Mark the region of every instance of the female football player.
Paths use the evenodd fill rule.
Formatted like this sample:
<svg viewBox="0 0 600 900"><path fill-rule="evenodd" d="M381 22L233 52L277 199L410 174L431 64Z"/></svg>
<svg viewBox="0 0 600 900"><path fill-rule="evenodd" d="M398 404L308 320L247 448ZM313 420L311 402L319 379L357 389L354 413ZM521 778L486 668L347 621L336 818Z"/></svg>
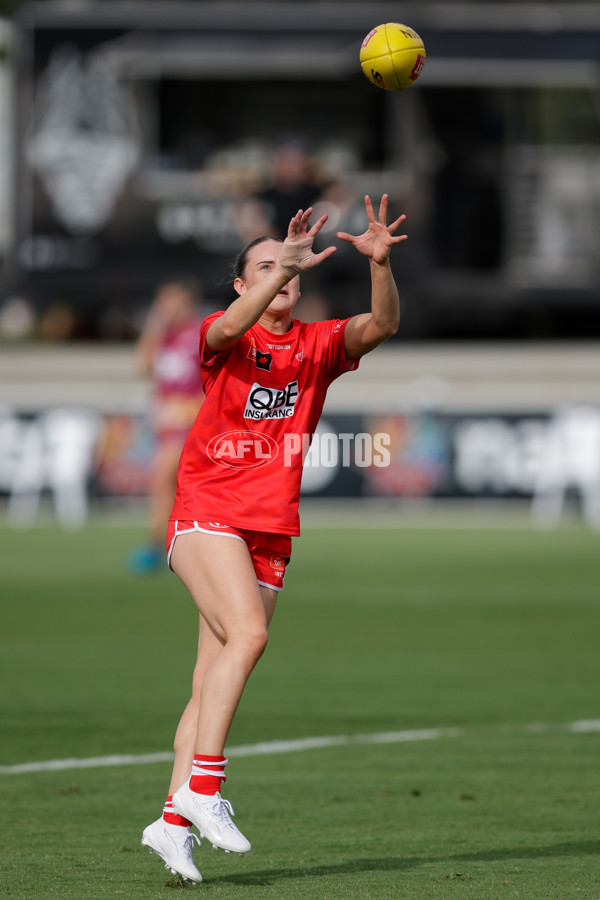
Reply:
<svg viewBox="0 0 600 900"><path fill-rule="evenodd" d="M173 503L179 454L204 398L200 362L198 358L198 333L201 321L201 306L199 289L189 281L170 281L159 286L136 346L136 361L139 372L152 378L152 406L151 421L155 447L151 471L150 494L150 527L148 544L129 553L127 567L135 574L145 574L156 571L164 565L163 551L167 521Z"/></svg>
<svg viewBox="0 0 600 900"><path fill-rule="evenodd" d="M169 523L167 549L170 566L189 591L200 613L200 636L191 696L176 731L173 775L162 817L145 829L141 842L162 857L168 869L195 883L202 881L194 862L192 824L213 846L242 854L252 847L233 822L231 804L220 795L227 761L223 749L248 677L265 649L268 629L291 554L291 537L299 534L298 508L303 457L319 420L328 386L337 376L357 368L361 357L397 332L399 321L399 296L390 265L390 250L407 236L395 234L405 217L386 225L388 195L383 196L377 217L368 196L364 200L369 224L363 235L336 234L369 260L371 276L371 311L348 319L302 323L291 317L300 293L299 274L321 264L335 252L333 245L313 254L313 241L327 220L325 215L309 228L310 208L292 217L286 239L258 238L246 247L236 263L234 285L238 296L227 309L208 316L200 328L200 354L205 401L188 436L179 463L176 497Z"/></svg>

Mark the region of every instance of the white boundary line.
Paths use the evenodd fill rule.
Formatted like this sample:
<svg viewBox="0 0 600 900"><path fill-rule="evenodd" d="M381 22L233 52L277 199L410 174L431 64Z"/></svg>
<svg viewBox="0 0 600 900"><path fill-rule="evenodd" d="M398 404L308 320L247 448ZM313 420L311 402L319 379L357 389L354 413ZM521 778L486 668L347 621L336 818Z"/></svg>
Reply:
<svg viewBox="0 0 600 900"><path fill-rule="evenodd" d="M435 729L430 729L345 736L346 735L316 737L284 741L274 741L228 748L227 753L228 757L236 756L241 757L286 753L354 744L371 743L389 743L428 740L456 736L461 733L460 729ZM79 759L75 758L18 764L10 766L0 766L0 774L17 774L33 772L63 770L109 766L134 765L172 761L174 756L173 752L160 752L144 755L117 755Z"/></svg>
<svg viewBox="0 0 600 900"><path fill-rule="evenodd" d="M426 729L351 735L324 736L284 741L265 742L228 748L227 753L228 757L244 757L288 753L316 749L361 744L374 744L399 743L441 739L461 736L465 731L460 728L432 728ZM152 754L136 755L114 755L101 757L60 759L11 765L0 766L0 774L10 775L46 771L60 771L87 768L138 765L172 761L174 756L173 752L157 752ZM581 733L600 732L600 720L580 720L564 724L532 723L522 729L531 732L565 731L569 733Z"/></svg>

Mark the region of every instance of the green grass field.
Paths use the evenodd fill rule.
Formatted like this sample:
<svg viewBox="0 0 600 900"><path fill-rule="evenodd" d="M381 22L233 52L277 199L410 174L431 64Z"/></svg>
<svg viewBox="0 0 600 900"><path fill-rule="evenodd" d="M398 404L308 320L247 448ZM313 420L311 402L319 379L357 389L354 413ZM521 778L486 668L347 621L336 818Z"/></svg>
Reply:
<svg viewBox="0 0 600 900"><path fill-rule="evenodd" d="M9 767L29 762L169 751L176 722L187 696L197 637L194 605L172 574L135 578L123 571L123 555L144 538L141 529L94 527L72 534L46 528L23 532L1 529L1 746L2 833L0 895L15 898L170 898L193 890L212 898L405 898L409 900L539 900L600 899L600 781L598 773L600 702L600 536L575 526L551 532L477 528L308 528L297 543L267 649L245 693L229 742L231 750L258 742L344 735L349 741L323 748L254 755L232 753L226 794L236 808L236 822L253 843L253 852L242 858L202 847L195 856L205 880L200 887L183 886L140 846L141 829L160 814L169 778L170 762L14 773ZM433 732L429 739L368 743L369 736L415 729L458 729Z"/></svg>

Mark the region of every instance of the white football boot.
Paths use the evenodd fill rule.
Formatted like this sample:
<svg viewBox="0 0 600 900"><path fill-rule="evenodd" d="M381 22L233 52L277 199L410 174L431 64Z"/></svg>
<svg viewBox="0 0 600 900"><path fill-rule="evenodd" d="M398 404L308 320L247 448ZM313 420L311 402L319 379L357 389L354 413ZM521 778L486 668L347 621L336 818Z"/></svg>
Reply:
<svg viewBox="0 0 600 900"><path fill-rule="evenodd" d="M161 857L165 863L165 867L175 875L179 875L185 880L198 884L202 882L202 876L193 861L193 847L194 839L200 846L200 839L187 827L167 824L162 817L144 829L141 842L143 846L149 847L151 853L155 853Z"/></svg>
<svg viewBox="0 0 600 900"><path fill-rule="evenodd" d="M220 848L228 852L236 852L241 855L250 851L251 845L235 825L231 818L234 812L229 801L223 799L218 791L215 795L205 795L193 792L187 783L173 794L172 801L173 811L191 821L198 829L201 836L211 841L214 848Z"/></svg>

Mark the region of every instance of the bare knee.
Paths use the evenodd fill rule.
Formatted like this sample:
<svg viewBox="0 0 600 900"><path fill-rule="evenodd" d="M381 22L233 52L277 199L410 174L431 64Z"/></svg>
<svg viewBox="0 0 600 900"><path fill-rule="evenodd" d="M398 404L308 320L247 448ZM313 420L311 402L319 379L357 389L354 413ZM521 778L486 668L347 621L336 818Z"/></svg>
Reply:
<svg viewBox="0 0 600 900"><path fill-rule="evenodd" d="M257 660L263 654L267 646L268 640L268 632L266 626L265 626L252 635L251 642L254 653L257 655Z"/></svg>
<svg viewBox="0 0 600 900"><path fill-rule="evenodd" d="M230 646L245 662L251 666L255 665L265 651L268 641L268 633L265 625L258 625L241 630L238 634L231 636L228 642Z"/></svg>

